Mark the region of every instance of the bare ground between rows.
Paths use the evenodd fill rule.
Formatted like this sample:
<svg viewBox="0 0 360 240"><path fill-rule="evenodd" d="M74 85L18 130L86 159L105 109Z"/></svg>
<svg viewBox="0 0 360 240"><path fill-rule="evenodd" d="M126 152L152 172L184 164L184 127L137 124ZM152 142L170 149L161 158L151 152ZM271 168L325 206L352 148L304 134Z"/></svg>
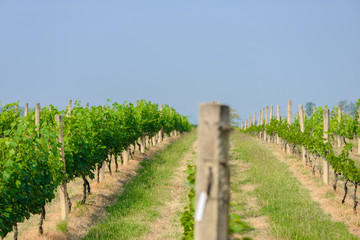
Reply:
<svg viewBox="0 0 360 240"><path fill-rule="evenodd" d="M132 160L131 158L129 163L119 164L119 169L115 173L115 164L113 160L111 166L112 172L111 176L107 166L105 172L105 180L97 184L96 179L90 180L91 192L88 196L85 204L81 204L82 196L82 179L78 178L68 183L68 190L72 203L72 210L69 216L67 231L64 232L57 230L57 225L61 220L59 197L57 193L54 200L46 205L46 218L43 225L44 231L44 235L38 236L38 223L41 215L34 215L24 222L18 224L19 240L43 240L47 239L58 240L72 240L79 239L85 236L91 227L95 226L99 221L107 215L106 208L114 204L117 198L123 190L123 185L136 175L136 171L139 167L141 162L153 156L158 150L166 148L175 138L168 139L157 145L150 147L144 154L140 154L137 150ZM13 233L9 233L5 240L9 240L13 238Z"/></svg>
<svg viewBox="0 0 360 240"><path fill-rule="evenodd" d="M160 209L156 209L159 211L159 216L156 221L150 223L150 231L147 235L142 237L141 239L146 240L157 240L176 239L180 239L183 233L183 229L180 221L181 215L187 202L187 194L190 188L187 184L187 174L183 171L185 171L187 167L187 163L194 164L196 157L197 141L195 141L189 151L185 153L180 162L180 166L174 171L174 175L169 184L166 191L170 192L171 200L164 199L165 203Z"/></svg>
<svg viewBox="0 0 360 240"><path fill-rule="evenodd" d="M249 163L237 159L233 151L235 146L231 145L230 161L229 161L231 172L231 184L237 184L233 181L243 182L240 187L241 192L235 191L230 192L232 202L241 206L241 211L235 211L232 213L239 214L242 218L242 220L249 224L253 229L246 233L238 234L240 233L233 234L230 238L234 240L238 239L242 239L246 237L256 240L271 240L275 239L271 235L269 222L267 217L260 214L260 206L257 199L252 192L256 189L256 186L250 182L247 182L248 177L248 172L251 166Z"/></svg>
<svg viewBox="0 0 360 240"><path fill-rule="evenodd" d="M347 184L348 188L348 193L344 204L340 203L344 196L344 186L345 182L343 178L339 177L337 184L337 191L333 190L334 176L333 171L330 169L330 184L327 186L323 183L319 171L316 171L313 175L311 166L306 166L298 156L294 156L284 153L280 146L274 143L265 143L256 137L257 142L265 146L272 151L273 154L281 161L288 165L289 169L305 188L310 191L311 197L314 201L319 203L324 212L330 215L333 220L343 222L348 228L350 233L351 233L360 239L360 218L359 213L354 213L353 208L353 198L354 186L350 183ZM313 163L317 165L322 163L316 160Z"/></svg>

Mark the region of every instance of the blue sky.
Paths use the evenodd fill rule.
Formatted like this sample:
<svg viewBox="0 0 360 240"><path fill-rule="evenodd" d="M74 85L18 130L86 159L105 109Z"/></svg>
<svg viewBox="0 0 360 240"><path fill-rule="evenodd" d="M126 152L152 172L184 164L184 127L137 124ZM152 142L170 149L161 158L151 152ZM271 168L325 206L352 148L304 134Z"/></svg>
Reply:
<svg viewBox="0 0 360 240"><path fill-rule="evenodd" d="M356 0L249 1L188 1L150 0L112 1L74 0L50 1L41 0L23 1L2 0L0 4L0 72L1 93L0 100L3 104L20 100L21 105L28 101L32 105L39 101L42 105L53 104L62 108L66 106L68 99L87 101L95 105L105 104L107 99L119 102L127 101L132 102L142 98L158 103L168 103L182 114L190 116L192 122L196 123L199 102L214 100L226 103L237 109L244 119L266 105L280 105L284 111L290 97L293 102L293 107L311 101L319 105L336 105L339 100L347 99L353 101L360 97L360 1Z"/></svg>

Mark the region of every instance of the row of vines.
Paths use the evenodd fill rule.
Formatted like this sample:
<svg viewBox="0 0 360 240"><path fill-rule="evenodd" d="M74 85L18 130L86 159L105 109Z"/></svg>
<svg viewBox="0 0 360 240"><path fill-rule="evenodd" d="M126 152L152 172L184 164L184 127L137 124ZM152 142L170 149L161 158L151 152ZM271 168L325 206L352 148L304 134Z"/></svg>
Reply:
<svg viewBox="0 0 360 240"><path fill-rule="evenodd" d="M319 107L314 110L310 117L303 113L297 114L290 125L289 120L280 117L276 118L270 115L269 122L265 119L261 119L256 125L254 121L248 121L248 126L243 129L244 132L261 136L266 138L266 136L274 141L278 138L283 145L284 149L288 148L293 154L303 152L306 164L308 164L313 168L313 174L317 166L321 175L321 167L314 164L316 159L325 159L334 171L334 182L333 187L335 191L339 175L344 177L345 183L344 187L345 193L341 203L344 203L348 190L347 185L349 182L354 184L354 211L356 211L357 202L356 197L357 186L360 184L360 175L359 162L354 161L350 156L356 139L360 138L360 124L359 120L360 98L357 103L356 111L353 116L341 112L341 106L333 108L330 112L328 119L328 131L324 130L324 113L329 112L328 107ZM302 106L299 106L299 111L302 111ZM302 122L305 124L302 128Z"/></svg>
<svg viewBox="0 0 360 240"><path fill-rule="evenodd" d="M0 115L0 232L0 237L4 237L16 227L18 222L22 222L33 214L41 214L44 218L45 212L45 204L53 200L57 187L80 176L83 180L85 189L90 187L87 178L93 179L96 172L101 168L103 163L118 159L122 152L129 150L131 145L134 149L142 144L145 138L151 138L160 133L169 135L173 132L186 132L191 129L191 125L186 117L179 114L172 108L166 105L160 110L158 105L141 99L136 105L129 103L115 103L103 106L82 107L78 100L72 109L60 110L52 105L41 108L40 121L35 125L35 109L31 109L25 115L18 111L18 103L9 104L4 107ZM60 127L63 132L63 144L59 143L59 137ZM62 116L62 123L55 121L56 114ZM84 195L83 203L86 199L86 190ZM67 161L62 161L63 157Z"/></svg>

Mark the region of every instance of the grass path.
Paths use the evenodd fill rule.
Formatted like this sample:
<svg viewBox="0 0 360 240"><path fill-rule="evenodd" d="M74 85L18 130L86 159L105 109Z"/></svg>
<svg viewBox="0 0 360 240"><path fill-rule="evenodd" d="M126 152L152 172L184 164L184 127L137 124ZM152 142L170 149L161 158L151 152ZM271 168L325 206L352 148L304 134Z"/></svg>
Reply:
<svg viewBox="0 0 360 240"><path fill-rule="evenodd" d="M165 149L160 151L151 158L145 161L141 162L141 167L138 169L137 174L131 181L124 186L124 190L113 206L107 208L108 212L107 217L103 219L101 223L91 229L84 239L140 239L148 234L152 234L151 225L161 217L161 213L160 208L166 207L166 202L171 200L171 191L168 191L168 187L172 180L174 173L179 166L180 162L184 155L190 148L195 140L195 131L183 136L178 140L172 143Z"/></svg>
<svg viewBox="0 0 360 240"><path fill-rule="evenodd" d="M304 188L289 169L288 165L280 161L266 147L259 144L254 138L247 135L236 132L233 135L234 152L242 163L248 166L248 177L241 182L241 186L251 184L254 188L250 195L255 197L260 207L258 213L264 216L268 219L270 232L274 239L357 239L350 234L346 226L340 222L333 221L329 215L324 213L319 204L313 201L308 190ZM246 212L241 213L246 216ZM249 193L243 192L248 195Z"/></svg>
<svg viewBox="0 0 360 240"><path fill-rule="evenodd" d="M183 232L183 228L181 225L180 219L184 210L184 208L188 200L187 194L190 188L187 184L187 179L186 181L187 174L184 172L188 163L194 164L196 160L197 140L192 145L190 151L186 152L182 159L181 159L179 167L177 167L173 173L174 176L171 178L170 183L166 185L164 197L161 201L164 201L164 205L159 208L159 216L155 221L150 224L150 232L139 239L143 240L155 239L158 240L181 239Z"/></svg>

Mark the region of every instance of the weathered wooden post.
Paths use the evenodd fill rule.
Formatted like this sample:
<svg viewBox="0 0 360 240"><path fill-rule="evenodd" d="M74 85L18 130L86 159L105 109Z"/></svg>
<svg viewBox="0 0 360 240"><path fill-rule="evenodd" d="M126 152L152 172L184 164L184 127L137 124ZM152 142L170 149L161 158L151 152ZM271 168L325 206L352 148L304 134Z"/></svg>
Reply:
<svg viewBox="0 0 360 240"><path fill-rule="evenodd" d="M62 145L59 149L61 154L61 160L63 161L64 165L64 171L63 169L64 177L63 182L59 185L58 190L60 198L61 218L62 220L66 220L68 219L69 209L69 203L67 199L68 199L67 185L65 176L66 172L66 166L64 148L63 128L62 120L62 116L60 115L55 115L55 121L59 123L60 127L59 129L59 133L58 142Z"/></svg>
<svg viewBox="0 0 360 240"><path fill-rule="evenodd" d="M35 108L35 125L38 125L39 127L38 127L35 129L39 131L40 127L40 115L41 108L40 107L40 103L36 103Z"/></svg>
<svg viewBox="0 0 360 240"><path fill-rule="evenodd" d="M159 136L158 141L160 144L163 140L163 127L162 127L158 134L158 138ZM163 104L161 104L160 109L160 111L163 111Z"/></svg>
<svg viewBox="0 0 360 240"><path fill-rule="evenodd" d="M256 123L256 111L253 115L253 124L255 127Z"/></svg>
<svg viewBox="0 0 360 240"><path fill-rule="evenodd" d="M67 116L70 117L71 115L72 104L72 100L68 100L67 112Z"/></svg>
<svg viewBox="0 0 360 240"><path fill-rule="evenodd" d="M304 114L303 107L300 103L299 108L299 112L300 128L301 132L304 132L305 131L304 120ZM305 165L306 163L306 150L304 146L302 144L301 148L302 154L302 161L303 161Z"/></svg>
<svg viewBox="0 0 360 240"><path fill-rule="evenodd" d="M123 163L124 165L129 163L129 154L128 149L126 149L122 152L123 158Z"/></svg>
<svg viewBox="0 0 360 240"><path fill-rule="evenodd" d="M258 117L258 121L257 126L260 126L261 116L261 111L260 109Z"/></svg>
<svg viewBox="0 0 360 240"><path fill-rule="evenodd" d="M35 121L36 131L39 131L35 134L40 138L41 137L40 130L40 112L41 110L40 103L36 103L35 108ZM45 211L45 206L42 206L41 208L40 219L39 223L38 234L41 235L43 234L43 220L44 222L46 212ZM17 227L16 230L17 232Z"/></svg>
<svg viewBox="0 0 360 240"><path fill-rule="evenodd" d="M323 136L325 144L327 141L328 143L329 135L328 133L329 129L329 110L326 106L326 108L324 108L323 119L324 128L324 132ZM323 181L327 186L329 183L329 164L326 158L323 158Z"/></svg>
<svg viewBox="0 0 360 240"><path fill-rule="evenodd" d="M338 106L338 114L337 112L338 116L338 123L340 124L342 116L342 107L340 103ZM338 147L341 147L342 143L341 145L341 136L338 135L337 137L337 141Z"/></svg>
<svg viewBox="0 0 360 240"><path fill-rule="evenodd" d="M280 107L281 106L277 105L277 121L280 121ZM279 134L276 134L277 144L280 144L280 139L278 135Z"/></svg>
<svg viewBox="0 0 360 240"><path fill-rule="evenodd" d="M273 116L273 106L270 106L270 110L269 121L270 122Z"/></svg>
<svg viewBox="0 0 360 240"><path fill-rule="evenodd" d="M260 126L264 124L264 108L262 108L261 113ZM263 136L263 131L260 131L260 140Z"/></svg>
<svg viewBox="0 0 360 240"><path fill-rule="evenodd" d="M266 107L265 122L265 128L268 123L268 116L269 108L267 105ZM264 141L267 142L267 136L266 129L264 129Z"/></svg>
<svg viewBox="0 0 360 240"><path fill-rule="evenodd" d="M24 117L28 116L28 108L29 104L27 103L25 103L24 116Z"/></svg>
<svg viewBox="0 0 360 240"><path fill-rule="evenodd" d="M105 175L106 161L103 161L101 165L99 177L99 180L100 182L104 180L105 179ZM102 107L103 110L106 110L104 109L106 108L104 104Z"/></svg>
<svg viewBox="0 0 360 240"><path fill-rule="evenodd" d="M290 126L292 121L292 112L291 110L292 104L291 100L288 100L288 106L287 121L288 125ZM291 151L290 146L288 143L286 150L287 148L287 153L290 154L291 154Z"/></svg>
<svg viewBox="0 0 360 240"><path fill-rule="evenodd" d="M205 103L200 105L199 118L198 141L198 153L196 177L196 199L195 222L195 240L226 240L228 236L228 217L230 182L230 173L228 163L229 137L230 127L229 106L216 103Z"/></svg>

